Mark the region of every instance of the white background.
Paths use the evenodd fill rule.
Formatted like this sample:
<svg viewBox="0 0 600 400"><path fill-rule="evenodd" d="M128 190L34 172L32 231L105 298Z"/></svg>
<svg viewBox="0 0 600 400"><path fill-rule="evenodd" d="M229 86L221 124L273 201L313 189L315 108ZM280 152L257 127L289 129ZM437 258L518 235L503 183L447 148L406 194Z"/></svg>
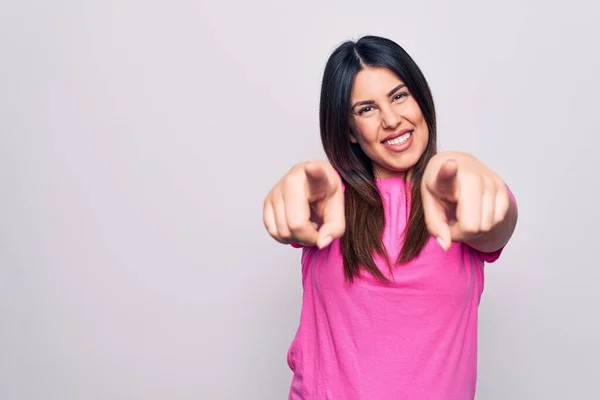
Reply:
<svg viewBox="0 0 600 400"><path fill-rule="evenodd" d="M299 251L270 240L262 224L262 200L271 186L297 161L323 157L318 130L318 100L322 70L331 51L341 42L368 34L386 35L406 48L427 75L438 108L440 148L472 152L498 172L514 191L520 206L520 225L500 261L486 268L486 287L481 306L478 400L552 400L600 398L599 244L598 177L600 58L598 54L599 8L590 1L355 1L249 2L24 0L0 6L0 399L206 399L265 400L286 398L291 376L284 357L297 327L301 302Z"/></svg>

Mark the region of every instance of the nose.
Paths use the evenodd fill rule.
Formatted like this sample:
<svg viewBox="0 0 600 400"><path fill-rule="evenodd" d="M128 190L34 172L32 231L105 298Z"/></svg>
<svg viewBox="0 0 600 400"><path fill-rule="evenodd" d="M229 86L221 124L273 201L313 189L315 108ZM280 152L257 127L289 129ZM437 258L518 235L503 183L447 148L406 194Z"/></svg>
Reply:
<svg viewBox="0 0 600 400"><path fill-rule="evenodd" d="M381 110L382 126L386 129L395 129L401 121L401 117L395 113L394 112L390 107L384 107L386 108Z"/></svg>

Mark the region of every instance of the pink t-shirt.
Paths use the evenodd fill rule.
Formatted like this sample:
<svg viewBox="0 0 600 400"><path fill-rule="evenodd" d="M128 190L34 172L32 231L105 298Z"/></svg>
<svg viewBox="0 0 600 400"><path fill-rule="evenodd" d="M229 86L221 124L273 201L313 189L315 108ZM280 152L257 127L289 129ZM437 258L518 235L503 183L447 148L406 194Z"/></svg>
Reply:
<svg viewBox="0 0 600 400"><path fill-rule="evenodd" d="M299 327L288 352L288 364L294 373L288 399L296 400L472 400L475 394L477 371L477 341L478 307L484 285L484 262L494 262L503 249L486 255L462 243L456 243L445 253L432 237L417 259L406 265L396 267L392 277L384 260L377 256L375 260L381 271L393 281L389 284L382 283L366 271L351 285L345 280L339 239L320 251L315 247L302 247L303 302ZM401 248L401 238L407 219L405 182L398 177L376 181L382 196L386 219L383 241L393 261Z"/></svg>

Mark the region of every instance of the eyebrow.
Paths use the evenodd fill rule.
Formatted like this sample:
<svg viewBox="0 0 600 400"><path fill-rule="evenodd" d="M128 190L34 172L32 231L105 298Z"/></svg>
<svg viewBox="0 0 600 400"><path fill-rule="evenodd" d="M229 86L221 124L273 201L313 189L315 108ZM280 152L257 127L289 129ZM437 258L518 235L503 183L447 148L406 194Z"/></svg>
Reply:
<svg viewBox="0 0 600 400"><path fill-rule="evenodd" d="M375 103L374 101L370 100L366 101L359 101L353 104L351 108L352 110L358 106L367 105L371 105ZM393 95L398 91L403 88L406 87L406 84L400 84L390 91L387 95L387 97L391 97Z"/></svg>

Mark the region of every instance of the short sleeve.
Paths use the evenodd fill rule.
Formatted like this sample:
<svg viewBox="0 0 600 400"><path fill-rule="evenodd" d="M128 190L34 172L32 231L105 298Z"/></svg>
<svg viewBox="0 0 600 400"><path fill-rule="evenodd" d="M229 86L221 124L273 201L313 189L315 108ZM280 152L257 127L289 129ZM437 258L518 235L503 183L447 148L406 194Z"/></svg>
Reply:
<svg viewBox="0 0 600 400"><path fill-rule="evenodd" d="M499 259L503 251L504 247L492 252L482 252L474 249L485 263L492 263Z"/></svg>

